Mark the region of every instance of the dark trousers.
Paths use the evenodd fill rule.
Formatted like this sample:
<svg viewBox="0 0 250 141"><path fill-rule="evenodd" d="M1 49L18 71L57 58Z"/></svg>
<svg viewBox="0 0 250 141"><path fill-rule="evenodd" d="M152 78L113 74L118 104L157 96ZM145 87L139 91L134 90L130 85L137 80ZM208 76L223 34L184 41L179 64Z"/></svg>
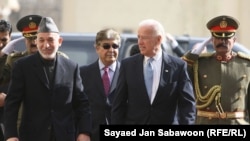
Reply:
<svg viewBox="0 0 250 141"><path fill-rule="evenodd" d="M4 136L2 130L0 132L0 141L4 141Z"/></svg>
<svg viewBox="0 0 250 141"><path fill-rule="evenodd" d="M50 130L51 128L50 135L50 141L56 141L55 135L54 132L53 126L51 126Z"/></svg>

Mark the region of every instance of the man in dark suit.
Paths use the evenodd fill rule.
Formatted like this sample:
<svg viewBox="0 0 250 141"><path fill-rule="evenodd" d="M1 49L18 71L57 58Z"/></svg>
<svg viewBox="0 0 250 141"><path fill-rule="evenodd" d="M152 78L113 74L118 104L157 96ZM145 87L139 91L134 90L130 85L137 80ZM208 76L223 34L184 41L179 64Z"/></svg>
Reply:
<svg viewBox="0 0 250 141"><path fill-rule="evenodd" d="M187 72L187 64L179 58L168 55L162 50L161 45L164 41L165 37L164 33L165 33L164 29L158 21L151 19L142 21L139 25L138 34L138 45L141 53L122 60L114 99L112 107L111 118L111 124L187 124L185 125L194 124L196 115L195 99L194 97L192 84ZM148 75L152 72L151 80L146 80ZM148 73L146 68L151 69ZM149 82L154 82L151 84L146 84Z"/></svg>
<svg viewBox="0 0 250 141"><path fill-rule="evenodd" d="M86 141L90 141L91 127L91 114L88 100L83 87L78 65L72 61L62 56L57 53L58 49L62 43L63 39L60 37L58 28L51 17L43 17L39 25L37 37L37 43L38 53L21 58L14 62L9 90L6 98L4 122L5 128L5 136L7 141L15 141L19 139L19 141ZM17 131L17 121L18 113L21 103L23 103L23 111L19 133Z"/></svg>
<svg viewBox="0 0 250 141"><path fill-rule="evenodd" d="M106 125L110 124L110 117L111 107L113 99L117 81L119 70L120 64L117 60L119 52L119 47L121 43L121 39L119 33L113 29L108 28L100 31L96 34L95 48L99 58L96 62L82 67L80 69L81 76L83 81L84 89L89 99L92 115L92 122L93 124L91 141L100 141L100 124ZM108 67L109 83L110 84L108 88L107 93L105 93L105 85L102 79L105 73L103 68Z"/></svg>

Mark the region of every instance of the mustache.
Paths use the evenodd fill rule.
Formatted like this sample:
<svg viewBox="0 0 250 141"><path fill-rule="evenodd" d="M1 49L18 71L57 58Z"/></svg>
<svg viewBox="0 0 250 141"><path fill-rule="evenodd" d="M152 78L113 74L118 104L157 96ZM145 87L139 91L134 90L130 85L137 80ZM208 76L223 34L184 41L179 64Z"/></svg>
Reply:
<svg viewBox="0 0 250 141"><path fill-rule="evenodd" d="M228 46L224 43L219 43L221 44L216 45L216 48L222 47L226 47Z"/></svg>
<svg viewBox="0 0 250 141"><path fill-rule="evenodd" d="M30 46L31 48L36 47L37 47L36 44L31 44Z"/></svg>

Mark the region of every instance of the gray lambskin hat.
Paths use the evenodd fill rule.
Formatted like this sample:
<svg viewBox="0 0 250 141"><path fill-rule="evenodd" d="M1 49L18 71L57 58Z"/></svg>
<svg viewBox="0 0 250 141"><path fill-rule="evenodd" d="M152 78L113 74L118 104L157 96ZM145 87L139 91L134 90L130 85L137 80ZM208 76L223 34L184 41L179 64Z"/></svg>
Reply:
<svg viewBox="0 0 250 141"><path fill-rule="evenodd" d="M43 17L39 25L38 29L38 33L41 32L39 33L44 32L50 32L59 33L59 31L56 24L55 23L51 17Z"/></svg>

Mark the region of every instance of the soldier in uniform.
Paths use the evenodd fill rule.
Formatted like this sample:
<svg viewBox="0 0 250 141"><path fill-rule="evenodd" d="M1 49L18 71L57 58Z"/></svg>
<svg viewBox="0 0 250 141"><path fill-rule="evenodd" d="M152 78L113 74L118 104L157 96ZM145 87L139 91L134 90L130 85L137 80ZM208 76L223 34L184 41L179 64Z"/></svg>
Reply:
<svg viewBox="0 0 250 141"><path fill-rule="evenodd" d="M222 15L212 19L207 23L207 27L210 31L212 36L211 39L215 52L211 53L200 54L204 47L204 45L187 52L182 58L189 64L189 72L193 82L196 98L197 115L196 124L221 124L236 125L249 124L250 96L250 56L239 52L233 52L232 49L236 40L236 32L239 26L239 22L235 18L226 15Z"/></svg>
<svg viewBox="0 0 250 141"><path fill-rule="evenodd" d="M10 76L13 62L20 58L33 53L37 52L37 49L35 41L37 32L38 26L42 18L42 16L38 15L29 15L22 18L18 21L16 26L19 31L23 33L21 34L25 37L26 49L26 50L21 52L17 52L9 54L5 63L5 65L3 69L3 73L0 76L0 85L8 83L10 80Z"/></svg>
<svg viewBox="0 0 250 141"><path fill-rule="evenodd" d="M1 52L2 50L10 41L11 40L12 26L8 21L4 20L0 20L0 75L2 72L2 70L7 58L7 55ZM5 85L2 85L4 86L0 86L0 141L2 141L4 140L3 135L3 131L2 127L3 123L3 109L4 101L6 96L7 88L9 86Z"/></svg>

